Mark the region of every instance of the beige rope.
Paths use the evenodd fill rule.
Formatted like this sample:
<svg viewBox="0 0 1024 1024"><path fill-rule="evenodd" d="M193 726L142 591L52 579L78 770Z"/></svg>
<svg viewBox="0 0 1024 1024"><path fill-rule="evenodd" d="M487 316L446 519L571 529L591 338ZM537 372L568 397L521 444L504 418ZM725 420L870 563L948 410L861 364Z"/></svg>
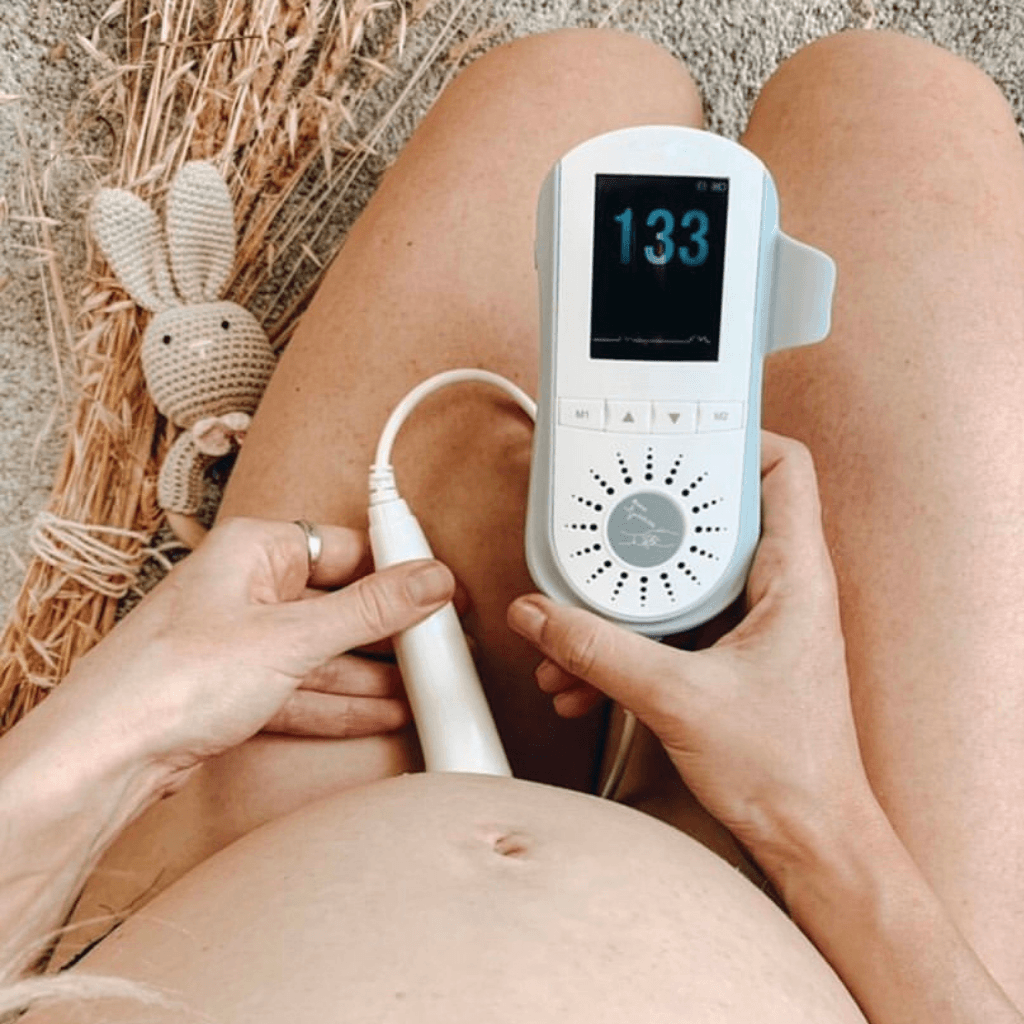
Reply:
<svg viewBox="0 0 1024 1024"><path fill-rule="evenodd" d="M29 546L36 556L87 588L117 600L124 596L136 581L140 567L150 557L156 557L167 566L162 554L167 548L181 545L163 545L158 548L150 547L146 533L118 527L77 522L43 510L35 519L29 538ZM102 539L100 535L109 535L135 542L126 549L116 547Z"/></svg>

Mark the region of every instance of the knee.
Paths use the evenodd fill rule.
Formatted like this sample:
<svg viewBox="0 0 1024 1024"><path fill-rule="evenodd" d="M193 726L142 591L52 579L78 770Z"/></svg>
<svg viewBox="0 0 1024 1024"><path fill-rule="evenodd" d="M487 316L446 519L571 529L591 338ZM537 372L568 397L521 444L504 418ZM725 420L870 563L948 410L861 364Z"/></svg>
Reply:
<svg viewBox="0 0 1024 1024"><path fill-rule="evenodd" d="M892 31L855 29L823 37L800 49L781 65L763 89L756 107L785 103L793 116L827 114L843 108L877 116L891 123L892 119L941 126L955 120L976 121L980 111L1005 126L1014 126L1014 113L997 84L975 64L928 40Z"/></svg>
<svg viewBox="0 0 1024 1024"><path fill-rule="evenodd" d="M458 77L456 84L468 89L496 89L508 95L542 91L560 108L577 102L604 96L615 90L628 95L659 94L682 106L689 122L699 123L702 117L702 103L698 87L684 64L662 47L639 36L613 29L591 28L567 28L522 37L494 48L468 66Z"/></svg>
<svg viewBox="0 0 1024 1024"><path fill-rule="evenodd" d="M756 151L783 145L800 151L808 164L856 164L867 160L899 167L902 178L974 175L981 165L1010 166L1020 162L1020 144L1014 113L996 84L974 64L928 41L891 32L855 30L820 39L798 51L780 66L759 95L742 141Z"/></svg>

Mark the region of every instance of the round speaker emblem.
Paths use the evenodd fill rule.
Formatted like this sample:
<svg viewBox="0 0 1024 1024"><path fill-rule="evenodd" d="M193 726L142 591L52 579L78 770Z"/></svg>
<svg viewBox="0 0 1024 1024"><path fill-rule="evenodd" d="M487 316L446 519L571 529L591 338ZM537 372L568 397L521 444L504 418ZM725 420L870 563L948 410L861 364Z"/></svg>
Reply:
<svg viewBox="0 0 1024 1024"><path fill-rule="evenodd" d="M620 501L611 512L607 525L608 542L615 553L628 564L640 568L647 568L659 565L674 556L683 541L684 527L682 513L676 504L666 495L652 492L642 492L629 495Z"/></svg>

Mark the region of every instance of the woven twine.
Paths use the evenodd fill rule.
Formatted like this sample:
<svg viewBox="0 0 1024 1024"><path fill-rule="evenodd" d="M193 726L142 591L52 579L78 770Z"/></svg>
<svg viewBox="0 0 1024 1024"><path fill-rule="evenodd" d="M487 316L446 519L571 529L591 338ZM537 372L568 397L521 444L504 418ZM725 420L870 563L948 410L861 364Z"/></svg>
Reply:
<svg viewBox="0 0 1024 1024"><path fill-rule="evenodd" d="M135 581L142 563L156 551L149 547L149 538L141 532L98 524L79 523L44 510L35 519L29 539L29 547L37 557L57 569L66 577L77 582L86 588L114 599L123 598ZM115 536L129 539L135 544L125 551L104 541L102 536Z"/></svg>
<svg viewBox="0 0 1024 1024"><path fill-rule="evenodd" d="M112 315L103 314L97 326L102 328L94 349L97 357L117 371L86 388L71 425L70 440L48 507L36 516L28 540L33 555L20 592L0 636L0 735L45 698L74 662L110 630L116 619L118 601L134 587L142 564L151 556L165 562L164 548L151 545L161 518L156 502L155 469L168 447L166 432L158 432L155 410L145 393L138 363L137 331L129 326L135 314L117 301Z"/></svg>
<svg viewBox="0 0 1024 1024"><path fill-rule="evenodd" d="M77 584L79 600L84 592L97 594L115 601L127 595L137 581L141 567L149 559L156 559L166 571L173 567L165 552L183 546L176 541L154 546L145 532L99 524L77 522L44 510L35 518L29 538L29 546L35 557L55 570L55 580L45 593L35 595L35 605L40 607L68 594L70 584ZM41 694L56 685L68 656L66 637L56 630L43 640L25 630L22 635L25 646L6 653L2 659L16 664L25 683ZM27 655L31 650L41 662L44 672L34 671ZM11 707L7 711L16 714L27 709Z"/></svg>

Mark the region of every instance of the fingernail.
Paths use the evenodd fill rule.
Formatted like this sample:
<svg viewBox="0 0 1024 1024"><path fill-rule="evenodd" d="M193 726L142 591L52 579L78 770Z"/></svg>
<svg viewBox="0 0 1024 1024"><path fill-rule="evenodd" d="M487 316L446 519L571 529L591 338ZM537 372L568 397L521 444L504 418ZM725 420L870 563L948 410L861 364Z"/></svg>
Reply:
<svg viewBox="0 0 1024 1024"><path fill-rule="evenodd" d="M444 566L434 563L417 569L407 577L406 587L408 594L416 604L423 606L433 604L450 597L452 593L452 577L450 573Z"/></svg>
<svg viewBox="0 0 1024 1024"><path fill-rule="evenodd" d="M528 598L516 600L512 605L510 611L510 625L523 636L530 638L536 638L540 636L546 620L546 615L540 606Z"/></svg>

